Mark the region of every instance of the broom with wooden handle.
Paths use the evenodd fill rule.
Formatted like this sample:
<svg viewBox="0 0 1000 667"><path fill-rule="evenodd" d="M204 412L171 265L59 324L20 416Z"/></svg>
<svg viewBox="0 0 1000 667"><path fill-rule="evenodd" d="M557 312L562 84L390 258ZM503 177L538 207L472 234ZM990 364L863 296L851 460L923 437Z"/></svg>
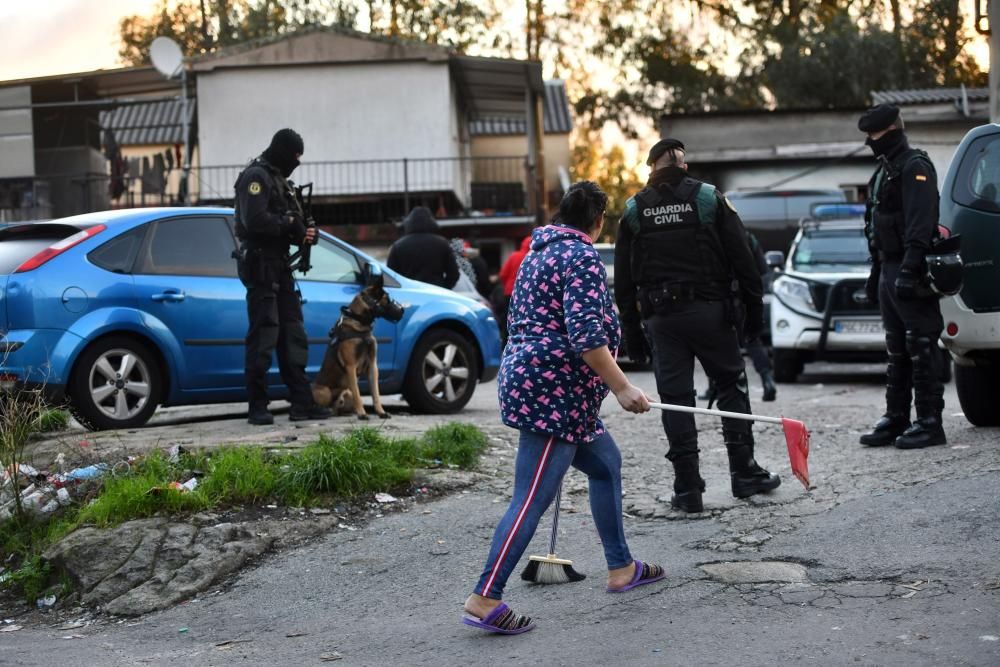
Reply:
<svg viewBox="0 0 1000 667"><path fill-rule="evenodd" d="M555 551L562 485L561 481L556 494L554 506L553 521L549 552L547 556L541 556L531 555L527 566L520 577L524 580L540 584L557 584L583 580L587 576L574 570L571 560L557 558Z"/></svg>

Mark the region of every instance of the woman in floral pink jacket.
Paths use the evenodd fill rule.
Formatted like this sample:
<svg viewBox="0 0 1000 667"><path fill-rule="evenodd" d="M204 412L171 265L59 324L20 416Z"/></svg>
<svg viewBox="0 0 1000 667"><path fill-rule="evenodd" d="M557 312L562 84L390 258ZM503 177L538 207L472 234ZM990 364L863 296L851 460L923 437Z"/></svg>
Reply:
<svg viewBox="0 0 1000 667"><path fill-rule="evenodd" d="M586 181L575 184L566 192L554 222L533 232L531 250L520 266L510 306L509 339L505 348L498 383L503 423L521 430L512 501L496 530L486 565L472 595L466 600L463 623L495 633L518 634L534 628L530 618L516 614L500 599L506 582L530 541L542 514L550 505L570 465L588 474L591 509L608 565L608 592L620 592L664 578L663 568L633 559L624 538L621 509L621 454L599 417L600 406L610 390L624 409L638 413L649 411L649 399L620 371L614 356L620 341L620 326L608 292L605 268L591 240L601 232L608 198L596 184Z"/></svg>

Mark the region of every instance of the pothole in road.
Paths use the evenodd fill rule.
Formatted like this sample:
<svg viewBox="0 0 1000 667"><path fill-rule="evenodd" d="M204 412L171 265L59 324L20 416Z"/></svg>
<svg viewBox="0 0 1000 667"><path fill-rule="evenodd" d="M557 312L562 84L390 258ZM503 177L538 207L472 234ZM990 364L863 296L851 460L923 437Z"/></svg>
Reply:
<svg viewBox="0 0 1000 667"><path fill-rule="evenodd" d="M781 582L782 583L801 583L808 582L807 570L802 564L779 561L731 561L727 562L706 563L698 566L713 579L720 582L730 584Z"/></svg>

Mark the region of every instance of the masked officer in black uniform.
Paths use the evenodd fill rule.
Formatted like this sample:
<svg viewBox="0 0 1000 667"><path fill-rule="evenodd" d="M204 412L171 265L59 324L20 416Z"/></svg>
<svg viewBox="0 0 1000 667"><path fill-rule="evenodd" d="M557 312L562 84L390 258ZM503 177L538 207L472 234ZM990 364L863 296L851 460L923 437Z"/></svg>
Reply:
<svg viewBox="0 0 1000 667"><path fill-rule="evenodd" d="M946 437L942 426L943 390L938 367L940 358L935 348L943 326L938 297L928 288L925 255L938 234L939 197L935 170L926 153L909 147L898 108L884 103L869 110L859 119L858 128L869 135L867 141L879 163L870 182L866 226L873 263L866 289L869 299L879 303L885 329L888 356L886 396L886 412L871 432L861 436L860 443L870 446L893 445L906 449L946 444ZM916 421L910 425L911 390L916 408Z"/></svg>
<svg viewBox="0 0 1000 667"><path fill-rule="evenodd" d="M741 221L731 203L711 185L692 179L687 173L682 142L665 138L651 147L647 162L653 169L646 187L628 201L619 228L615 252L615 293L629 357L641 363L645 346L644 325L651 341L657 389L662 402L695 406L694 359L698 359L717 388L719 409L750 414L747 379L738 341L738 326L749 340L758 336L763 328L762 282ZM669 443L667 456L675 468L673 507L688 512L701 512L704 483L699 473L697 430L692 414L663 411L662 420ZM754 441L749 421L723 419L723 430L729 458L733 496L743 498L779 487L780 477L761 468L754 460Z"/></svg>
<svg viewBox="0 0 1000 667"><path fill-rule="evenodd" d="M290 129L282 129L275 134L268 148L245 168L236 181L236 231L241 243L239 266L240 277L247 288L248 325L245 368L249 402L249 423L259 425L273 424L273 417L268 410L267 375L276 347L281 379L288 387L291 405L290 420L324 419L332 415L331 411L316 404L305 372L308 356L308 340L304 326L300 296L296 289L290 265L289 244L300 246L316 243L316 227L307 224L301 205L287 179L298 165L305 148L301 135Z"/></svg>

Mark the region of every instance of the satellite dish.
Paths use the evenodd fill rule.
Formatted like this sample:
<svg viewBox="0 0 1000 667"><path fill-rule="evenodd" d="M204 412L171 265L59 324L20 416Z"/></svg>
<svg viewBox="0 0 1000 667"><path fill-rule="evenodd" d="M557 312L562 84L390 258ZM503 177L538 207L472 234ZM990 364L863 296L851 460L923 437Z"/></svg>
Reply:
<svg viewBox="0 0 1000 667"><path fill-rule="evenodd" d="M168 78L174 77L179 71L182 65L183 57L180 47L175 41L167 37L161 36L154 39L151 44L149 53L153 66L162 74Z"/></svg>

